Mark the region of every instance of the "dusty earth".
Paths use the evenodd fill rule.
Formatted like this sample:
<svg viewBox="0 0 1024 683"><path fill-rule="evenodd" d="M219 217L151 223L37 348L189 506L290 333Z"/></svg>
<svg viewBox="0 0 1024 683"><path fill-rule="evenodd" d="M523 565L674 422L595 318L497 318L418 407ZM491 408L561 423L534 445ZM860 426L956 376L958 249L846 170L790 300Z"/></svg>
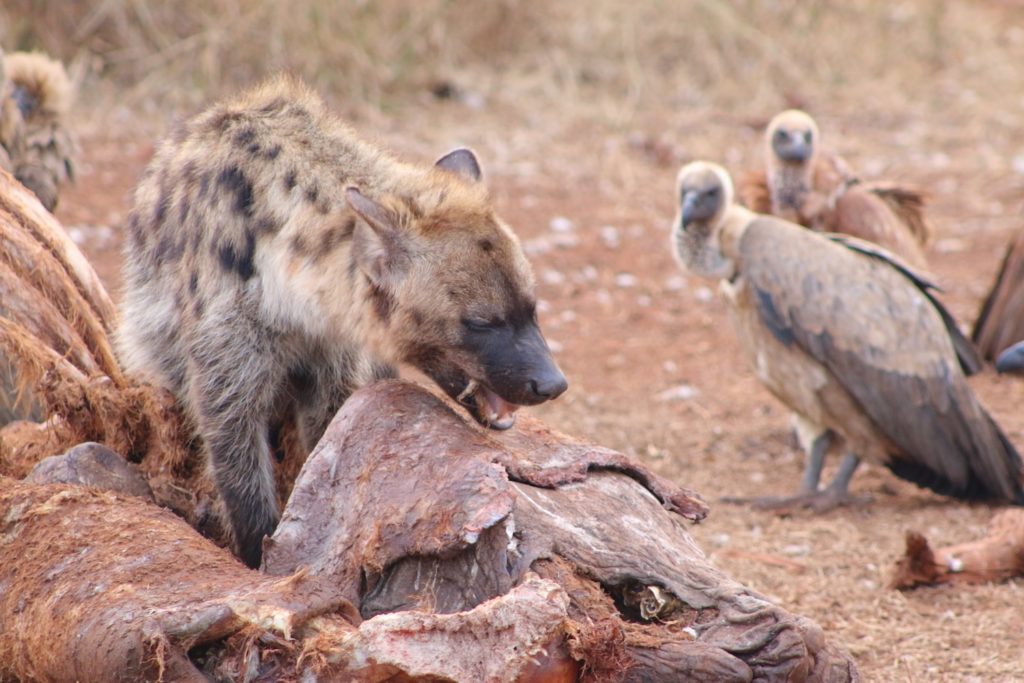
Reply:
<svg viewBox="0 0 1024 683"><path fill-rule="evenodd" d="M477 147L501 212L520 234L538 276L542 324L572 387L560 401L531 411L559 429L635 455L663 474L703 493L712 506L710 517L692 531L712 560L737 579L816 621L856 658L867 681L1010 681L1024 678L1021 627L1024 581L990 586L923 589L904 595L885 588L889 568L902 551L904 533L913 528L940 546L980 535L994 509L947 500L903 483L879 467L862 467L852 488L874 499L866 507L785 518L719 502L719 497L788 493L798 485L803 459L790 434L788 412L759 385L741 355L714 284L679 272L667 249L667 227L674 210L672 186L678 162L700 156L715 158L738 170L760 159L759 128L764 123L711 114L607 132L570 119L534 132L486 114L476 115L451 102L427 104L418 115L416 135L398 121L358 121L407 157L428 160L460 142ZM1012 231L1021 225L1022 176L989 160L1000 149L974 145L958 127L911 126L907 117L820 117L822 127L840 141L835 146L868 176L905 179L931 188L939 238L929 257L949 306L966 327L972 322ZM126 125L131 134L97 127L83 135L83 163L78 183L65 193L57 213L117 297L120 237L130 190L151 155L154 135ZM1013 441L1024 450L1024 381L999 378L989 369L971 382Z"/></svg>

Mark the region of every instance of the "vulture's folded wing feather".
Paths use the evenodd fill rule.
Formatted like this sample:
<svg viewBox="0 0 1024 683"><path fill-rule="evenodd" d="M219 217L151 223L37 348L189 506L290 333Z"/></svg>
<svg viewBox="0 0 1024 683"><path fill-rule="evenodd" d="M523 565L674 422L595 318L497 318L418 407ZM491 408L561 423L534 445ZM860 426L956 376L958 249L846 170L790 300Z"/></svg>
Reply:
<svg viewBox="0 0 1024 683"><path fill-rule="evenodd" d="M744 276L754 292L760 315L779 340L786 344L797 344L835 377L879 430L899 449L887 463L895 473L940 492L967 498L993 498L1023 502L1020 457L978 401L959 368L956 346L950 335L949 322L937 308L924 280L893 260L815 234L771 217L759 217L749 225L739 244Z"/></svg>
<svg viewBox="0 0 1024 683"><path fill-rule="evenodd" d="M941 288L924 273L906 263L896 255L873 243L846 235L829 233L826 237L850 249L887 263L900 272L918 287L930 300L940 315L956 351L961 368L968 377L977 373L983 369L983 361L974 343L964 335L952 315L941 301L935 296L934 292L942 292Z"/></svg>
<svg viewBox="0 0 1024 683"><path fill-rule="evenodd" d="M926 193L920 189L882 181L865 183L864 187L884 201L908 229L922 247L928 247L934 238L934 230L930 223L925 216L924 207L926 200Z"/></svg>

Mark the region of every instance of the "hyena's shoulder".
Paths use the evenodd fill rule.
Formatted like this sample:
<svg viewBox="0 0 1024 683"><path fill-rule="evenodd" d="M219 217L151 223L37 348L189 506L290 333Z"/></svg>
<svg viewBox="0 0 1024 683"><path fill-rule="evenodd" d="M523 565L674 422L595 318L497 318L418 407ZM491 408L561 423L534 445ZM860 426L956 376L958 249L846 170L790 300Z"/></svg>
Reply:
<svg viewBox="0 0 1024 683"><path fill-rule="evenodd" d="M147 277L157 277L171 271L193 271L205 260L246 281L254 274L254 253L259 240L275 235L295 215L326 216L345 210L342 190L346 184L373 184L399 166L391 157L358 138L348 126L328 112L319 96L295 80L279 78L236 98L217 104L178 127L159 148L136 190L128 224L127 255Z"/></svg>

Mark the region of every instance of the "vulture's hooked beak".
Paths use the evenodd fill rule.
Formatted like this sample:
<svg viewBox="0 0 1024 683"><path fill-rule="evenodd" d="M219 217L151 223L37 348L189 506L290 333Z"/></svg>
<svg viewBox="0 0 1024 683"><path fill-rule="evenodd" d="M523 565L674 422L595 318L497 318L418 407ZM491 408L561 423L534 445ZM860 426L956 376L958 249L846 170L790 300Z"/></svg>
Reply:
<svg viewBox="0 0 1024 683"><path fill-rule="evenodd" d="M698 193L693 191L688 191L682 196L681 209L681 227L684 231L692 221L694 213L699 197Z"/></svg>
<svg viewBox="0 0 1024 683"><path fill-rule="evenodd" d="M998 357L995 364L997 371L1001 373L1024 374L1024 341L1015 344L1004 350Z"/></svg>
<svg viewBox="0 0 1024 683"><path fill-rule="evenodd" d="M776 144L775 149L776 153L780 159L787 162L798 163L804 163L811 157L812 145L802 132L797 132L786 135L785 144Z"/></svg>

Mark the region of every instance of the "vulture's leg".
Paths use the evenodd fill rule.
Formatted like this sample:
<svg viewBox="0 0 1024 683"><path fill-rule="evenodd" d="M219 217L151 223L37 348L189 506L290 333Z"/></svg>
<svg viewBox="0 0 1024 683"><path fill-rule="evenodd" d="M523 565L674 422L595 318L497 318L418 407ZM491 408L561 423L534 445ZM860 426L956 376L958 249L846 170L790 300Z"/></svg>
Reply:
<svg viewBox="0 0 1024 683"><path fill-rule="evenodd" d="M869 499L851 495L848 490L849 483L860 463L860 457L853 453L846 453L832 482L814 498L810 506L817 511L822 512L842 506L861 504Z"/></svg>
<svg viewBox="0 0 1024 683"><path fill-rule="evenodd" d="M833 434L830 430L824 429L816 433L807 452L807 461L800 490L796 495L787 497L723 498L723 502L738 504L749 504L756 508L782 511L786 511L794 508L809 507L820 493L818 487L825 458L833 439Z"/></svg>
<svg viewBox="0 0 1024 683"><path fill-rule="evenodd" d="M817 493L825 457L832 440L832 434L831 430L825 430L816 436L807 455L807 460L800 491L800 496Z"/></svg>
<svg viewBox="0 0 1024 683"><path fill-rule="evenodd" d="M833 438L833 432L825 431L816 436L809 453L800 492L791 497L768 497L749 499L726 499L727 502L741 502L750 503L754 508L769 510L784 515L800 509L810 509L816 512L825 512L841 506L861 505L868 502L871 498L852 496L848 490L849 483L860 463L860 457L850 452L845 455L833 480L826 488L819 490L818 486L825 456Z"/></svg>

